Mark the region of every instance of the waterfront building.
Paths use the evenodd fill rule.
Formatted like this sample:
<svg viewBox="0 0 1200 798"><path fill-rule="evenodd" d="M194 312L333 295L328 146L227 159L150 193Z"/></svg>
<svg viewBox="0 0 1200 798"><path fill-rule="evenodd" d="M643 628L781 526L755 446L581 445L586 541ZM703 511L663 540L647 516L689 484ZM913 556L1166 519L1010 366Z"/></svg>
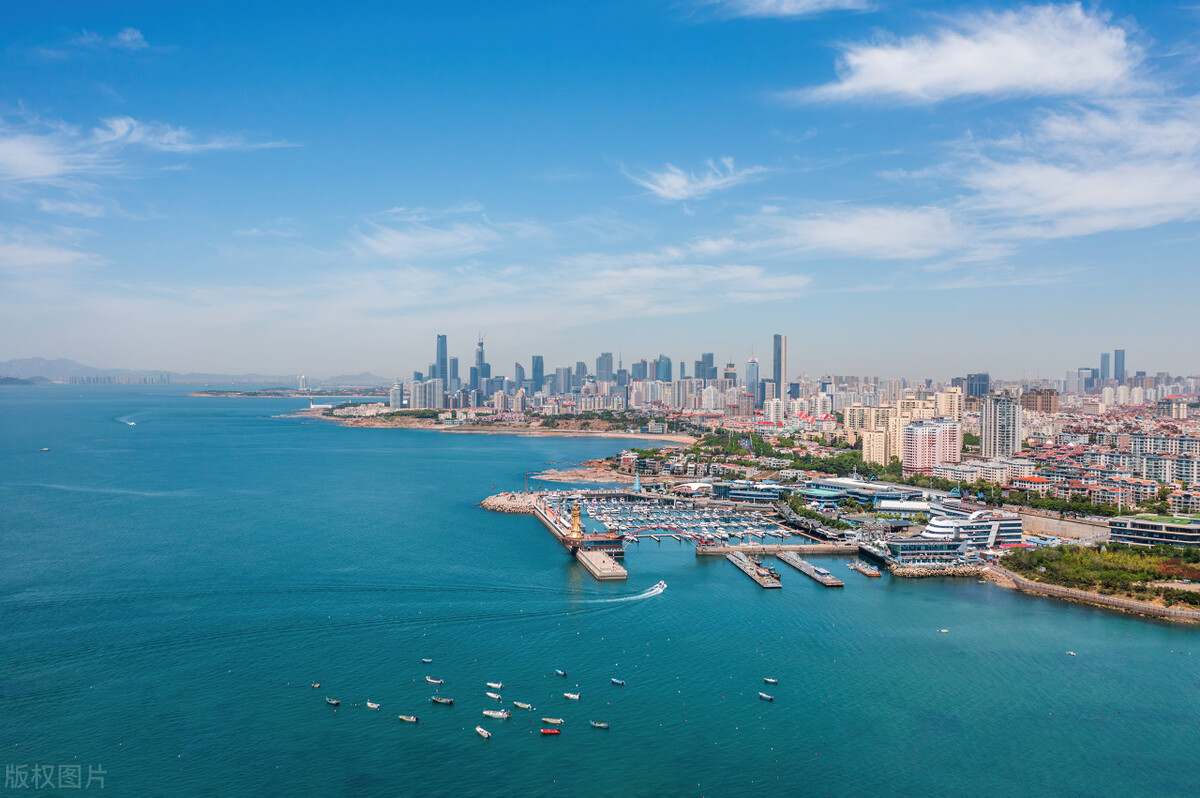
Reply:
<svg viewBox="0 0 1200 798"><path fill-rule="evenodd" d="M1200 516L1180 517L1142 515L1131 517L1116 517L1109 520L1110 537L1113 541L1135 545L1150 546L1161 544L1180 546L1200 546Z"/></svg>
<svg viewBox="0 0 1200 798"><path fill-rule="evenodd" d="M1022 424L1021 407L1011 394L993 392L984 397L983 405L981 439L981 452L984 458L1006 457L1021 449L1022 441Z"/></svg>
<svg viewBox="0 0 1200 798"><path fill-rule="evenodd" d="M394 383L389 392L389 407L393 410L398 410L403 408L403 388L398 378Z"/></svg>
<svg viewBox="0 0 1200 798"><path fill-rule="evenodd" d="M305 375L300 375L298 379L298 390L301 392L307 392L308 388L307 380Z"/></svg>
<svg viewBox="0 0 1200 798"><path fill-rule="evenodd" d="M967 543L966 539L958 540L913 536L907 537L888 538L884 543L889 553L896 562L903 565L919 565L923 564L940 565L963 559L967 556Z"/></svg>
<svg viewBox="0 0 1200 798"><path fill-rule="evenodd" d="M972 511L966 518L949 515L940 515L933 517L920 535L924 538L942 540L964 540L971 548L992 548L1002 545L1020 543L1022 538L1022 518L1017 514L985 509ZM931 510L936 513L946 505L936 505Z"/></svg>

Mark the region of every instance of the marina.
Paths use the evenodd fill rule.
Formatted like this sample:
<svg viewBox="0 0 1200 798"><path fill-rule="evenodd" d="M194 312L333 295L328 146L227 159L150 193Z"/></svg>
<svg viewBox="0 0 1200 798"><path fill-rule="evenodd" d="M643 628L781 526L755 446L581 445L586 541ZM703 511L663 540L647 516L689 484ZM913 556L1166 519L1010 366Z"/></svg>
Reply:
<svg viewBox="0 0 1200 798"><path fill-rule="evenodd" d="M801 558L793 552L783 552L778 555L778 559L787 564L821 584L827 587L843 587L845 582L836 578L826 569L816 566Z"/></svg>

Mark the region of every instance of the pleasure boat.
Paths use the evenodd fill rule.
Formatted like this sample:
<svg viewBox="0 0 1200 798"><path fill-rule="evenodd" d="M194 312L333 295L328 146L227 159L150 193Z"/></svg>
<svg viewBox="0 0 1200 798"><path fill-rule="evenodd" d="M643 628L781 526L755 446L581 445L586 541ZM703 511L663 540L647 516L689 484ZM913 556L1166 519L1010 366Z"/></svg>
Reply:
<svg viewBox="0 0 1200 798"><path fill-rule="evenodd" d="M543 717L541 720L545 723L557 725L561 724L565 721L560 718Z"/></svg>
<svg viewBox="0 0 1200 798"><path fill-rule="evenodd" d="M422 658L422 663L427 664L432 663L432 659L430 658Z"/></svg>
<svg viewBox="0 0 1200 798"><path fill-rule="evenodd" d="M555 669L555 674L561 677L565 677L567 675L566 672L560 669Z"/></svg>
<svg viewBox="0 0 1200 798"><path fill-rule="evenodd" d="M417 723L418 719L417 716L405 715L398 715L398 719L401 721L411 723Z"/></svg>
<svg viewBox="0 0 1200 798"><path fill-rule="evenodd" d="M488 731L480 726L476 726L475 731L482 737L486 739L491 737L491 732Z"/></svg>
<svg viewBox="0 0 1200 798"><path fill-rule="evenodd" d="M327 697L325 700L328 705L335 706L340 706L340 700Z"/></svg>
<svg viewBox="0 0 1200 798"><path fill-rule="evenodd" d="M454 703L454 699L450 698L447 698L435 695L430 698L431 702L438 704L447 705L451 705Z"/></svg>
<svg viewBox="0 0 1200 798"><path fill-rule="evenodd" d="M563 696L570 700L574 700L576 701L580 700L580 694L576 693L564 692Z"/></svg>
<svg viewBox="0 0 1200 798"><path fill-rule="evenodd" d="M485 692L486 696L495 700L501 700L501 695L497 693L489 692Z"/></svg>
<svg viewBox="0 0 1200 798"><path fill-rule="evenodd" d="M555 728L544 728L539 731L543 735L558 735L561 733L559 729Z"/></svg>
<svg viewBox="0 0 1200 798"><path fill-rule="evenodd" d="M611 684L619 686L623 686L626 684L625 680L620 679L613 677L611 680Z"/></svg>
<svg viewBox="0 0 1200 798"><path fill-rule="evenodd" d="M483 710L482 713L484 716L498 719L508 719L512 714L506 710Z"/></svg>
<svg viewBox="0 0 1200 798"><path fill-rule="evenodd" d="M533 709L531 705L527 703L516 701L514 701L513 704L515 706L522 709L528 710Z"/></svg>
<svg viewBox="0 0 1200 798"><path fill-rule="evenodd" d="M606 729L610 728L610 724L606 722L598 722L593 720L589 722L591 726L597 728Z"/></svg>
<svg viewBox="0 0 1200 798"><path fill-rule="evenodd" d="M433 684L444 684L444 679L436 679L427 675L425 678L428 683Z"/></svg>
<svg viewBox="0 0 1200 798"><path fill-rule="evenodd" d="M314 689L319 689L321 685L319 682L313 682L310 686Z"/></svg>
<svg viewBox="0 0 1200 798"><path fill-rule="evenodd" d="M487 682L485 686L498 690L503 687L503 683L495 682Z"/></svg>
<svg viewBox="0 0 1200 798"><path fill-rule="evenodd" d="M758 694L761 699L767 701L772 701L774 700L773 696L772 696L760 691Z"/></svg>
<svg viewBox="0 0 1200 798"><path fill-rule="evenodd" d="M368 700L366 703L367 708L374 710L380 710L380 704L372 702Z"/></svg>
<svg viewBox="0 0 1200 798"><path fill-rule="evenodd" d="M778 680L774 678L764 677L764 681L765 683L774 685L778 684Z"/></svg>

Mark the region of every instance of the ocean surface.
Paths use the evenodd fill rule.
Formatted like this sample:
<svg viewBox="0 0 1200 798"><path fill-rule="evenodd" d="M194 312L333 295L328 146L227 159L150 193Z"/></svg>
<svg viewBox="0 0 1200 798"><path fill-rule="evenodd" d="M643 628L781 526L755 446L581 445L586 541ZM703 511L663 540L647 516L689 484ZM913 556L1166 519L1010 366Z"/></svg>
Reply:
<svg viewBox="0 0 1200 798"><path fill-rule="evenodd" d="M597 584L532 517L491 514L476 505L489 493L523 487L526 472L617 452L628 442L345 428L318 420L275 417L305 404L300 400L188 398L184 388L0 387L0 760L8 766L74 765L103 771L105 795L951 795L1194 795L1200 792L1200 630L1011 592L972 580L867 579L846 569L839 558L817 558L847 583L833 591L783 567L783 590L763 591L723 559L698 560L690 547L670 540L631 548L627 584ZM505 707L518 699L537 707L502 721L484 719L486 681L501 681ZM427 675L443 678L452 707L430 705ZM566 719L559 737L540 736L543 715ZM479 723L494 732L487 741L473 733ZM397 721L397 714L419 715L417 726Z"/></svg>

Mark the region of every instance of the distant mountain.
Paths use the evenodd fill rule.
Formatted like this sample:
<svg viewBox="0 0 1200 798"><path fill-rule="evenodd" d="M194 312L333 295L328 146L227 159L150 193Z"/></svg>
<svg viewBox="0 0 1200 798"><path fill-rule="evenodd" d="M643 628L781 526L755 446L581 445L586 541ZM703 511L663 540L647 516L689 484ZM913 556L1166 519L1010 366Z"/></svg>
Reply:
<svg viewBox="0 0 1200 798"><path fill-rule="evenodd" d="M66 380L72 378L101 377L155 377L166 374L170 377L171 382L184 384L261 385L296 387L296 375L266 375L254 373L244 374L183 373L155 370L101 369L66 359L26 358L0 362L0 377L10 377L20 379ZM392 381L371 373L362 373L354 375L342 375L326 379L313 379L309 382L314 388L323 385L360 387L390 385Z"/></svg>

